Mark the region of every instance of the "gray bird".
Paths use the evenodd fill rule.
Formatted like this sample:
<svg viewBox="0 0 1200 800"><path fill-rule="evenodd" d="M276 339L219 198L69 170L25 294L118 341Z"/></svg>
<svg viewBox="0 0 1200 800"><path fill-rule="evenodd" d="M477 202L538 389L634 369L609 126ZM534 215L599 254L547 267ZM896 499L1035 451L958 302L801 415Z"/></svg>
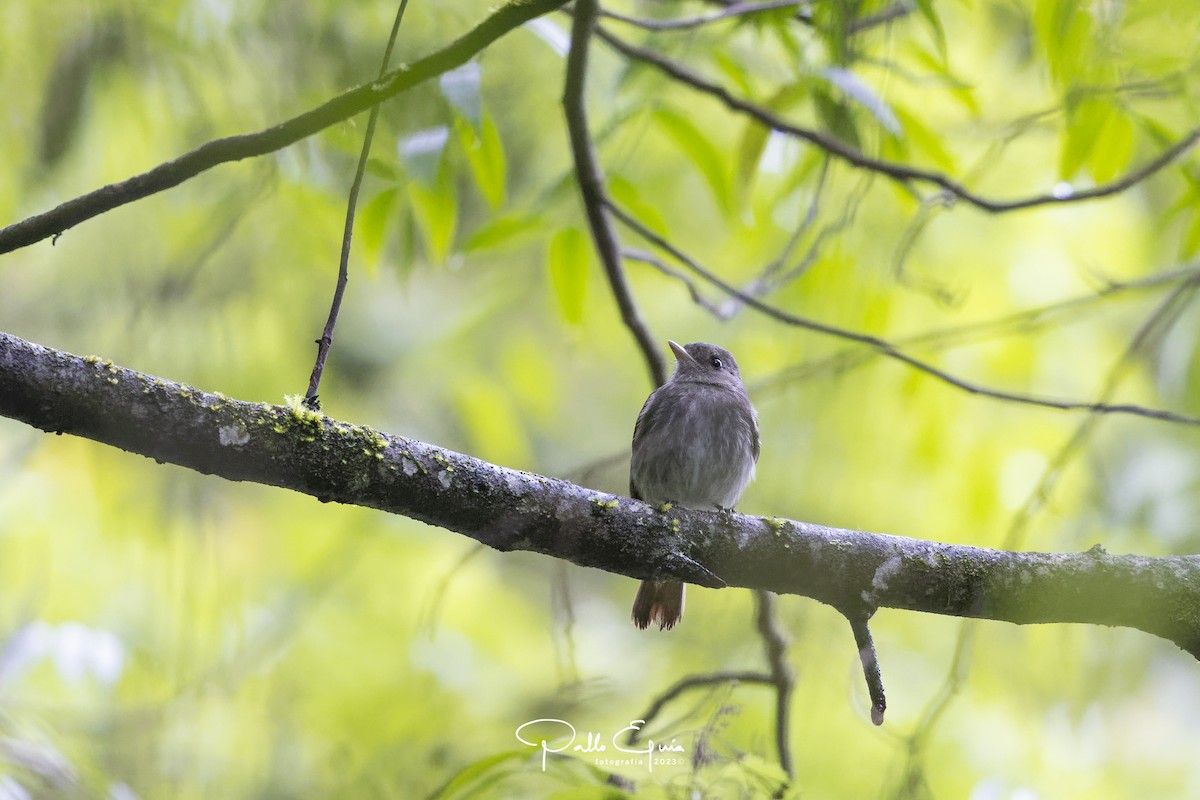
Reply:
<svg viewBox="0 0 1200 800"><path fill-rule="evenodd" d="M760 449L757 415L743 385L735 359L729 351L709 343L691 343L682 346L672 340L668 343L676 358L676 369L668 381L649 395L637 419L633 437L630 482L630 496L655 504L674 503L697 510L732 509L753 477ZM648 579L641 583L632 608L633 623L643 629L656 621L662 629L670 629L683 617L685 585L680 581Z"/></svg>

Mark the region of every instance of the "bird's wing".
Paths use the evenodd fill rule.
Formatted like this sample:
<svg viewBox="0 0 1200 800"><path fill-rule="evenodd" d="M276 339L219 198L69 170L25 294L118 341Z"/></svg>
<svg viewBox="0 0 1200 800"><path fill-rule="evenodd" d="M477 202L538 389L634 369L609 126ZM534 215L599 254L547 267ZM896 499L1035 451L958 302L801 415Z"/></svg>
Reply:
<svg viewBox="0 0 1200 800"><path fill-rule="evenodd" d="M752 452L754 461L757 462L760 454L760 435L757 417L757 411L750 405L750 417L749 421L752 434Z"/></svg>
<svg viewBox="0 0 1200 800"><path fill-rule="evenodd" d="M658 393L657 389L648 397L638 415L635 425L632 443L632 449L636 453L641 440L657 426L658 415L648 412ZM632 465L630 475L630 496L635 499L642 500L642 495L634 482Z"/></svg>

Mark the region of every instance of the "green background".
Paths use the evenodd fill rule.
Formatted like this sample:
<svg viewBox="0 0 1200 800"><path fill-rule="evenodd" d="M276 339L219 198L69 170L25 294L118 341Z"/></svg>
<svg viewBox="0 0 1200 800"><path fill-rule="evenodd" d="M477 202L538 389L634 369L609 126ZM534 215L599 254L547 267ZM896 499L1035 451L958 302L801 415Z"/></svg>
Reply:
<svg viewBox="0 0 1200 800"><path fill-rule="evenodd" d="M692 589L683 625L669 633L635 631L627 618L635 581L526 554L501 554L417 522L254 485L235 484L0 419L0 767L3 789L39 796L184 797L595 797L609 792L588 756L542 764L513 734L525 720L557 717L608 739L686 674L765 668L749 591ZM726 280L744 287L785 251L789 278L765 299L796 314L893 340L1051 305L1054 311L960 337L936 336L905 347L962 379L1007 391L1093 402L1113 383L1115 400L1194 413L1200 405L1196 308L1153 316L1172 285L1105 290L1198 264L1200 161L1192 154L1112 198L994 215L826 158L814 146L776 136L595 41L587 97L599 157L615 200ZM454 79L427 83L385 104L363 192L347 297L320 396L329 415L607 491L625 491L632 422L652 385L595 260L573 178L561 103L567 14L507 34ZM782 325L743 307L717 320L675 279L628 260L627 277L656 340L714 341L735 352L761 418L763 454L740 511L957 543L1031 550L1196 553L1200 470L1195 429L1124 415L1099 419L972 395L843 341ZM890 23L851 34L850 21L889 9L885 3L819 3L809 26L778 12L652 36L614 20L606 28L665 53L780 114L885 158L947 173L984 196L1009 199L1109 182L1151 161L1197 120L1199 18L1191 2L954 1L916 6ZM884 610L872 622L890 705L885 726L873 728L850 629L834 611L801 597L778 603L797 679L790 721L797 793L807 797L1200 797L1200 667L1171 644L1135 631L1070 625L1022 627ZM303 394L332 289L348 192L366 115L274 154L226 166L2 259L0 329L248 401ZM261 129L374 77L395 9L384 2L8 1L0 12L0 224L140 172L217 137ZM653 738L685 747L683 766L617 770L647 796L755 797L778 781L770 690L727 686L683 695L654 723ZM394 64L429 54L484 19L487 2L412 2L400 32ZM642 16L711 13L702 3L614 3L613 9ZM1144 347L1124 356L1140 327L1155 320Z"/></svg>

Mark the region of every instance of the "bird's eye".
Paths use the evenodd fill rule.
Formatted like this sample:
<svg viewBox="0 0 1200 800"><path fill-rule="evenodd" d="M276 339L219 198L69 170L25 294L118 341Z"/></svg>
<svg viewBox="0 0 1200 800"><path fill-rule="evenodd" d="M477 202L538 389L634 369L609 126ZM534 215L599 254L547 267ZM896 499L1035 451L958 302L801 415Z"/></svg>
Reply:
<svg viewBox="0 0 1200 800"><path fill-rule="evenodd" d="M713 368L719 370L722 368L723 364L722 360L718 357L713 357L710 362Z"/></svg>

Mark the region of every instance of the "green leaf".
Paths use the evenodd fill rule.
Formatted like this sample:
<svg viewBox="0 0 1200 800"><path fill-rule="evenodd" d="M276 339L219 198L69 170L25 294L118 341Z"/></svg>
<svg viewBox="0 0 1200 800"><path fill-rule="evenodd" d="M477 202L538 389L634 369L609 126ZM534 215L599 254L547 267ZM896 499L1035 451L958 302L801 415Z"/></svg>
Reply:
<svg viewBox="0 0 1200 800"><path fill-rule="evenodd" d="M511 762L526 761L530 756L530 751L526 749L503 752L483 757L465 767L446 783L433 793L432 797L441 800L452 800L459 797L468 797L514 771L517 765ZM471 794L461 794L470 787ZM483 782L482 786L475 782Z"/></svg>
<svg viewBox="0 0 1200 800"><path fill-rule="evenodd" d="M409 195L416 222L426 246L427 253L431 261L437 264L444 264L447 260L456 230L458 210L455 184L449 169L443 166L433 186L427 187L416 181L409 183Z"/></svg>
<svg viewBox="0 0 1200 800"><path fill-rule="evenodd" d="M847 100L855 102L871 113L887 132L894 134L899 132L899 123L889 104L868 84L864 81L851 69L839 67L827 67L821 73L821 77L837 89Z"/></svg>
<svg viewBox="0 0 1200 800"><path fill-rule="evenodd" d="M465 251L475 251L514 246L523 243L544 222L539 216L517 214L494 217L474 231L464 246Z"/></svg>
<svg viewBox="0 0 1200 800"><path fill-rule="evenodd" d="M1180 250L1180 257L1184 259L1189 259L1195 256L1200 250L1200 213L1196 213L1193 217L1190 225L1184 233L1181 241Z"/></svg>
<svg viewBox="0 0 1200 800"><path fill-rule="evenodd" d="M715 64L721 73L734 82L741 95L749 97L754 94L748 73L740 62L721 49L716 49L711 53Z"/></svg>
<svg viewBox="0 0 1200 800"><path fill-rule="evenodd" d="M1060 148L1059 177L1063 180L1070 180L1090 157L1102 130L1106 125L1113 110L1110 102L1094 97L1087 97L1067 106L1066 125Z"/></svg>
<svg viewBox="0 0 1200 800"><path fill-rule="evenodd" d="M861 150L861 139L858 132L856 122L846 103L834 97L826 90L814 87L813 98L818 115L822 122L823 126L829 133L857 150Z"/></svg>
<svg viewBox="0 0 1200 800"><path fill-rule="evenodd" d="M486 201L493 210L498 208L503 204L505 197L506 169L506 158L498 131L490 115L485 115L477 133L475 128L461 120L456 122L456 127L462 147L467 157L475 181Z"/></svg>
<svg viewBox="0 0 1200 800"><path fill-rule="evenodd" d="M654 232L665 236L667 232L667 226L663 217L656 206L643 200L634 184L621 176L616 174L610 174L608 180L609 193L616 202Z"/></svg>
<svg viewBox="0 0 1200 800"><path fill-rule="evenodd" d="M934 7L932 0L915 0L917 9L928 24L940 57L941 62L945 64L947 60L947 52L945 34L943 27Z"/></svg>
<svg viewBox="0 0 1200 800"><path fill-rule="evenodd" d="M622 800L633 796L612 786L596 785L588 786L584 785L560 790L546 796L544 800Z"/></svg>
<svg viewBox="0 0 1200 800"><path fill-rule="evenodd" d="M1115 179L1126 170L1132 158L1134 150L1134 129L1132 121L1120 108L1114 107L1102 129L1087 161L1087 168L1093 179L1098 183L1106 183Z"/></svg>
<svg viewBox="0 0 1200 800"><path fill-rule="evenodd" d="M366 172L371 175L387 180L394 181L399 178L396 168L392 163L386 162L376 157L372 157L368 159L366 166Z"/></svg>
<svg viewBox="0 0 1200 800"><path fill-rule="evenodd" d="M751 119L746 122L742 136L737 148L737 158L735 168L735 180L739 194L743 198L752 185L765 148L771 132L770 128L755 120ZM762 104L767 108L778 113L787 111L808 94L809 89L806 83L797 83L782 88Z"/></svg>
<svg viewBox="0 0 1200 800"><path fill-rule="evenodd" d="M479 127L483 116L480 90L482 69L478 62L471 61L459 67L442 74L438 81L440 90L456 111L475 127Z"/></svg>
<svg viewBox="0 0 1200 800"><path fill-rule="evenodd" d="M398 189L394 187L378 193L363 209L359 221L361 235L359 240L368 265L372 268L377 262L388 231L387 223L391 217L391 212L398 195Z"/></svg>
<svg viewBox="0 0 1200 800"><path fill-rule="evenodd" d="M482 458L511 467L528 466L532 460L532 453L525 425L513 402L512 390L507 386L479 373L463 376L461 381L455 388L454 399L456 408L474 452L478 452Z"/></svg>
<svg viewBox="0 0 1200 800"><path fill-rule="evenodd" d="M1051 79L1058 86L1065 87L1073 83L1084 83L1089 77L1090 49L1093 39L1093 20L1087 4L1076 0L1038 0L1034 14L1034 26L1045 50Z"/></svg>
<svg viewBox="0 0 1200 800"><path fill-rule="evenodd" d="M670 109L660 109L655 112L655 117L661 129L701 173L722 210L729 214L734 207L729 177L726 171L722 154L702 132L686 117Z"/></svg>
<svg viewBox="0 0 1200 800"><path fill-rule="evenodd" d="M397 142L397 151L406 172L426 185L434 183L437 179L449 133L448 126L440 125L411 133Z"/></svg>
<svg viewBox="0 0 1200 800"><path fill-rule="evenodd" d="M896 106L893 110L901 125L902 138L918 151L927 157L939 170L955 175L958 170L954 159L944 146L940 137L926 126L920 117Z"/></svg>
<svg viewBox="0 0 1200 800"><path fill-rule="evenodd" d="M590 262L590 250L587 238L575 227L561 229L549 242L547 258L552 283L563 315L570 324L579 324L582 319Z"/></svg>

